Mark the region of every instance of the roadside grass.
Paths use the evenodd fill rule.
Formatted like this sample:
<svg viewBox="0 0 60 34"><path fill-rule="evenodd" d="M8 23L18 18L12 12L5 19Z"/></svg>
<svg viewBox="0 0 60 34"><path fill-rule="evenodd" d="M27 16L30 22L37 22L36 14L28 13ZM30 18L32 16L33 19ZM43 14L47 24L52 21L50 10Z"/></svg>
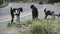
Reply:
<svg viewBox="0 0 60 34"><path fill-rule="evenodd" d="M22 22L21 24L27 26L32 25L32 20L27 20L26 22Z"/></svg>
<svg viewBox="0 0 60 34"><path fill-rule="evenodd" d="M12 23L8 23L7 27L10 28L16 28L16 25Z"/></svg>
<svg viewBox="0 0 60 34"><path fill-rule="evenodd" d="M32 25L32 29L31 30L33 34L38 34L36 33L41 34L58 34L58 31L56 29L60 28L58 26L58 22L57 21L47 20L40 20L38 21L34 21Z"/></svg>
<svg viewBox="0 0 60 34"><path fill-rule="evenodd" d="M22 25L25 25L20 28L17 29L21 30L21 31L19 31L21 34L59 34L57 33L60 32L60 20L48 19L44 20L46 19L39 19L35 20L31 21L33 20L29 20L25 22L21 22ZM8 24L8 27L15 27L15 28L17 27L13 24ZM22 32L23 33L20 32L22 31Z"/></svg>
<svg viewBox="0 0 60 34"><path fill-rule="evenodd" d="M8 6L8 4L0 4L0 8L2 8Z"/></svg>

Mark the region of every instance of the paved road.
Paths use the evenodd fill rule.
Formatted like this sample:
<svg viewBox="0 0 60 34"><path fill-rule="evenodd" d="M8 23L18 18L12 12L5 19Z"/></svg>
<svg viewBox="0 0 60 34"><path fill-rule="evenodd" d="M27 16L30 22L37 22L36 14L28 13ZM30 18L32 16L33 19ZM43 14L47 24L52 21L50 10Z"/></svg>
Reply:
<svg viewBox="0 0 60 34"><path fill-rule="evenodd" d="M43 8L46 7L48 11L49 10L57 12L55 13L60 13L60 5L52 5L48 4L42 5L31 3L9 3L9 6L4 8L0 8L0 27L1 31L3 27L3 29L6 28L7 25L11 18L10 16L10 12L9 9L10 11L10 6L14 7L12 8L17 8L22 7L23 8L23 12L21 14L21 21L25 21L31 19L32 19L31 11L30 6L32 4L33 4L38 8L39 14L39 18L44 18L44 13Z"/></svg>

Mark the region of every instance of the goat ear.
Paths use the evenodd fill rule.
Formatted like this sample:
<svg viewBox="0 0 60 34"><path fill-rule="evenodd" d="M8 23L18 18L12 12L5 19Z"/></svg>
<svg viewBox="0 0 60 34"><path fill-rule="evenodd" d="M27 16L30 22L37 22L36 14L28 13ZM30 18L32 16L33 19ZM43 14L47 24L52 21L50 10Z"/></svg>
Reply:
<svg viewBox="0 0 60 34"><path fill-rule="evenodd" d="M20 8L20 11L23 12L23 8Z"/></svg>

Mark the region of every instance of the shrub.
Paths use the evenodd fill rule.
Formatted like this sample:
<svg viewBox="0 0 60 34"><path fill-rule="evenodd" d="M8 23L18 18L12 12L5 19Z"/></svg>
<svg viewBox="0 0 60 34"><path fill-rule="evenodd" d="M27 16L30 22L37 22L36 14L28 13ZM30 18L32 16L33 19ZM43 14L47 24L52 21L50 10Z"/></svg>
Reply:
<svg viewBox="0 0 60 34"><path fill-rule="evenodd" d="M0 0L0 5L3 4L3 0Z"/></svg>
<svg viewBox="0 0 60 34"><path fill-rule="evenodd" d="M52 3L51 4L59 2L59 0L48 0L48 3Z"/></svg>
<svg viewBox="0 0 60 34"><path fill-rule="evenodd" d="M31 32L34 34L57 34L57 31L56 33L54 29L55 27L51 24L54 24L54 22L49 20L50 21L46 20L42 20L38 21L35 21L32 25Z"/></svg>

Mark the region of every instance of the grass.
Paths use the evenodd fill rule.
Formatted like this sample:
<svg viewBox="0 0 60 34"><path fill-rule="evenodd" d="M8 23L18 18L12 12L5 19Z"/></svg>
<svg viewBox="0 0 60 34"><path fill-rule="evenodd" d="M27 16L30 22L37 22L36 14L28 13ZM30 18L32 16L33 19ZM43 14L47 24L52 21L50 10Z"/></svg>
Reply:
<svg viewBox="0 0 60 34"><path fill-rule="evenodd" d="M25 22L20 23L25 26L23 26L20 28L19 28L22 32L22 34L29 34L27 33L32 34L58 34L59 31L60 33L60 20L47 19L46 20L44 19L39 19L35 20L32 20L34 21L30 20L29 20ZM15 29L17 27L13 24L8 24L8 27L13 27L14 25ZM24 31L23 32L23 30L24 30Z"/></svg>
<svg viewBox="0 0 60 34"><path fill-rule="evenodd" d="M32 20L29 20L25 22L20 23L23 25L27 26L32 24Z"/></svg>
<svg viewBox="0 0 60 34"><path fill-rule="evenodd" d="M8 4L1 4L0 7L1 8L8 6Z"/></svg>
<svg viewBox="0 0 60 34"><path fill-rule="evenodd" d="M57 21L52 21L52 20L38 20L38 21L34 21L32 25L32 29L31 30L33 34L37 34L38 33L38 34L57 34L59 32L56 29L60 28L58 27L58 22ZM58 27L58 28L57 28ZM56 28L56 29L55 28Z"/></svg>
<svg viewBox="0 0 60 34"><path fill-rule="evenodd" d="M16 25L12 23L8 23L7 27L10 28L16 28Z"/></svg>

